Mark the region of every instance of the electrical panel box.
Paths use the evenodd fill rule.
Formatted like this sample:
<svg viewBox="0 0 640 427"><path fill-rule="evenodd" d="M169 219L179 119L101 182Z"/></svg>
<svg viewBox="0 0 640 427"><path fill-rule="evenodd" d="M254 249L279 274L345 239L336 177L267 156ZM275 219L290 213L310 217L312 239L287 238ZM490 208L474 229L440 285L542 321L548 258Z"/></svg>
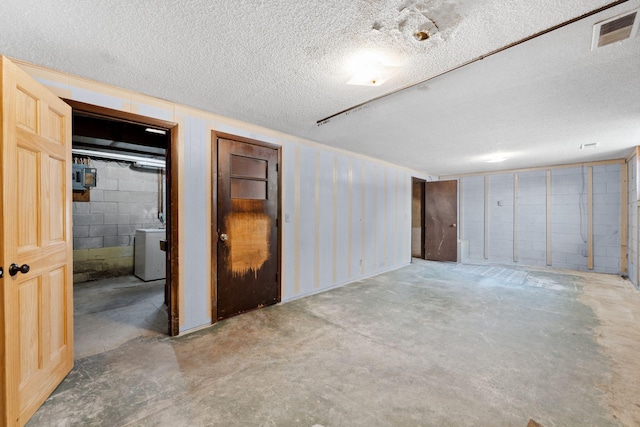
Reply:
<svg viewBox="0 0 640 427"><path fill-rule="evenodd" d="M97 178L97 170L82 164L72 164L72 184L73 182L72 190L85 190L96 186Z"/></svg>

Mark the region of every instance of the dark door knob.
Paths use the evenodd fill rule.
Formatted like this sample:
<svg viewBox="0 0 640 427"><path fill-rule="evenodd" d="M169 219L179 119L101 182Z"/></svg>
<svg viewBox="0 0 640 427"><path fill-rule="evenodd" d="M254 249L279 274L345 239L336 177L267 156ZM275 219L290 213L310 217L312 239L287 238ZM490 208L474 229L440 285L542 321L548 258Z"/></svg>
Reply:
<svg viewBox="0 0 640 427"><path fill-rule="evenodd" d="M24 264L21 266L16 265L18 264L12 263L9 268L9 272L10 276L14 276L19 272L25 274L29 272L30 268L30 266L26 264Z"/></svg>

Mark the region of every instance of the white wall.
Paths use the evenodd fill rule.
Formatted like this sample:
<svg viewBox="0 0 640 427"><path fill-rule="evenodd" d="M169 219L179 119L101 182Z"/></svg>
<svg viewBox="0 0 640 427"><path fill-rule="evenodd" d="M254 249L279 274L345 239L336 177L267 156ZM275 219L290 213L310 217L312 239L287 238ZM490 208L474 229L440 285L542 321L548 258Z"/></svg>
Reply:
<svg viewBox="0 0 640 427"><path fill-rule="evenodd" d="M408 264L410 260L411 171L384 162L335 149L257 126L152 98L26 64L20 64L26 71L59 96L87 103L178 123L181 170L179 174L181 213L179 220L180 240L180 330L185 331L211 323L210 261L211 241L209 215L215 215L211 202L211 131L215 130L283 146L282 193L282 300L286 301L321 291Z"/></svg>
<svg viewBox="0 0 640 427"><path fill-rule="evenodd" d="M638 161L637 156L633 156L628 163L628 215L629 230L628 239L628 272L629 280L637 287L639 283L638 278L638 195L637 191L638 167Z"/></svg>
<svg viewBox="0 0 640 427"><path fill-rule="evenodd" d="M547 170L539 170L516 173L493 174L460 178L462 223L461 239L469 242L469 259L514 264L547 266L547 237L551 238L550 267L588 271L588 166L560 168L550 170L551 178L550 192L551 212L547 218ZM593 226L593 240L594 272L620 274L621 194L621 164L603 164L592 166ZM547 236L547 220L551 227L551 236ZM485 181L489 187L485 199ZM488 214L485 219L485 207Z"/></svg>

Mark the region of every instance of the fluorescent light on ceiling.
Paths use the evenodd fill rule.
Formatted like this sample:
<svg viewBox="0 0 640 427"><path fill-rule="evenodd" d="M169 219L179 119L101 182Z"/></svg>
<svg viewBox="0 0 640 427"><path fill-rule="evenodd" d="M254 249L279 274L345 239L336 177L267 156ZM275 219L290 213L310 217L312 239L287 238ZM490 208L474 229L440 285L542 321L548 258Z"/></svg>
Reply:
<svg viewBox="0 0 640 427"><path fill-rule="evenodd" d="M76 155L92 157L137 163L147 166L164 168L166 163L164 160L145 157L110 152L106 152L82 149L72 149L72 153Z"/></svg>
<svg viewBox="0 0 640 427"><path fill-rule="evenodd" d="M163 135L166 135L166 130L150 128L146 128L145 131L151 133Z"/></svg>
<svg viewBox="0 0 640 427"><path fill-rule="evenodd" d="M594 149L598 147L598 143L588 143L584 144L581 144L580 149Z"/></svg>

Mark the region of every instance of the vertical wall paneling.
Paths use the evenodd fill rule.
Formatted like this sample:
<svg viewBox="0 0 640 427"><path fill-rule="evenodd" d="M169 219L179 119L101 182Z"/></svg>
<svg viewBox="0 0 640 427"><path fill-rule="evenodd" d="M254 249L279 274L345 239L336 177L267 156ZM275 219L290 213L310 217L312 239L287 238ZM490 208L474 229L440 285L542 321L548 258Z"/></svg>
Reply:
<svg viewBox="0 0 640 427"><path fill-rule="evenodd" d="M337 281L337 265L338 227L337 225L338 221L338 208L337 204L338 198L338 160L337 156L334 156L333 171L333 242L332 253L333 257L332 268L332 282L334 285Z"/></svg>
<svg viewBox="0 0 640 427"><path fill-rule="evenodd" d="M337 273L334 285L342 284L348 282L349 260L349 256L348 252L351 238L350 231L351 227L349 189L349 158L340 155L337 164L338 177L337 194L337 248L336 259Z"/></svg>
<svg viewBox="0 0 640 427"><path fill-rule="evenodd" d="M484 189L484 259L489 259L489 213L489 176L485 176Z"/></svg>
<svg viewBox="0 0 640 427"><path fill-rule="evenodd" d="M458 229L458 233L459 233L458 237L461 241L465 239L465 232L464 234L465 226L465 214L464 191L464 186L465 180L462 178L460 178L458 184Z"/></svg>
<svg viewBox="0 0 640 427"><path fill-rule="evenodd" d="M171 159L172 162L177 161L178 176L173 178L177 180L178 194L178 217L177 226L180 231L185 230L185 183L186 179L185 172L185 144L186 118L182 115L175 114L174 121L178 123L177 130L179 147L176 151L177 159ZM184 314L186 311L186 302L185 273L184 268L180 268L178 275L178 294L179 298L178 316L179 330L183 330L188 329ZM185 232L178 232L178 264L185 258L186 247L185 240ZM91 101L84 101L91 103Z"/></svg>
<svg viewBox="0 0 640 427"><path fill-rule="evenodd" d="M184 236L186 246L202 248L198 251L189 251L182 259L185 283L189 284L189 292L184 294L184 305L190 309L183 311L180 318L185 320L183 329L189 329L204 324L211 323L211 316L210 299L204 298L210 291L209 282L202 279L209 276L206 268L210 265L206 248L209 238L206 232L209 219L207 215L207 197L202 197L207 191L207 163L211 157L206 155L208 127L205 121L197 118L185 117L184 146L185 159L184 166L184 181L191 183L183 190L185 206L189 206L184 213Z"/></svg>
<svg viewBox="0 0 640 427"><path fill-rule="evenodd" d="M640 199L640 179L636 179L638 178L638 167L640 164L640 146L636 146L635 153L635 159L633 159L636 175L635 187L634 200L639 201Z"/></svg>
<svg viewBox="0 0 640 427"><path fill-rule="evenodd" d="M314 227L314 288L318 289L320 286L320 213L320 153L317 149L315 155L315 201L314 206L315 210Z"/></svg>
<svg viewBox="0 0 640 427"><path fill-rule="evenodd" d="M552 208L551 180L551 172L550 170L546 172L546 265L551 267L552 263L552 224L551 220Z"/></svg>
<svg viewBox="0 0 640 427"><path fill-rule="evenodd" d="M212 256L213 252L212 247L213 242L212 239L212 223L211 219L214 212L212 204L213 198L208 196L211 195L213 190L212 179L212 144L216 142L212 140L212 130L210 126L207 126L204 139L206 172L205 173L205 194L209 197L205 197L206 210L205 213L205 234L206 280L206 304L205 308L211 321L216 320L212 315L214 294L212 296ZM166 196L164 199L166 204ZM166 174L164 176L166 180Z"/></svg>
<svg viewBox="0 0 640 427"><path fill-rule="evenodd" d="M587 268L590 270L594 270L593 226L593 167L587 167L587 183L588 187L587 192L587 213L588 219L587 242L588 264Z"/></svg>
<svg viewBox="0 0 640 427"><path fill-rule="evenodd" d="M635 156L634 156L627 160L627 208L626 206L629 230L627 240L628 260L628 276L631 282L635 285L638 285L636 272L637 266L637 248L636 244L637 232L636 203L637 205L636 188L636 167Z"/></svg>
<svg viewBox="0 0 640 427"><path fill-rule="evenodd" d="M361 183L361 257L360 259L361 275L365 275L365 260L370 259L366 254L366 248L372 245L367 246L367 236L370 236L371 234L367 234L367 223L370 222L367 212L371 212L371 209L367 209L367 200L366 195L367 183L366 174L365 172L366 168L364 164L361 167L362 180Z"/></svg>
<svg viewBox="0 0 640 427"><path fill-rule="evenodd" d="M395 172L395 184L394 191L395 195L394 208L393 212L395 217L394 246L394 265L398 263L399 254L400 250L399 246L400 236L400 222L399 199L399 172L397 169Z"/></svg>
<svg viewBox="0 0 640 427"><path fill-rule="evenodd" d="M513 204L513 261L518 263L518 225L519 221L518 217L519 199L519 177L518 173L514 173L514 177Z"/></svg>
<svg viewBox="0 0 640 427"><path fill-rule="evenodd" d="M300 216L301 212L300 207L300 187L301 183L300 176L300 147L296 146L294 149L294 179L293 183L294 187L294 215L293 219L294 223L294 248L293 252L294 258L293 265L294 263L294 273L293 275L294 287L293 291L296 296L300 293L300 224L301 220Z"/></svg>
<svg viewBox="0 0 640 427"><path fill-rule="evenodd" d="M374 184L372 189L373 193L373 211L372 209L373 216L372 220L373 226L373 248L372 271L377 271L379 266L378 261L378 233L379 227L378 220L379 216L378 211L378 195L380 186L379 185L379 175L378 166L374 164L373 173Z"/></svg>
<svg viewBox="0 0 640 427"><path fill-rule="evenodd" d="M407 173L403 171L402 184L402 202L399 207L402 211L403 224L402 229L403 231L401 244L402 256L401 262L411 262L411 222L410 210L406 210L411 206L411 176Z"/></svg>
<svg viewBox="0 0 640 427"><path fill-rule="evenodd" d="M365 156L355 155L257 126L138 94L37 67L32 69L43 83L66 98L122 111L128 111L176 123L177 144L172 159L177 170L175 175L178 198L176 229L179 251L175 256L181 266L174 284L179 294L179 329L182 333L211 323L212 297L211 279L213 234L211 219L217 214L211 195L214 191L211 131L223 132L282 146L281 216L279 222L282 237L281 260L281 294L284 301L322 290L407 263L402 254L408 253L409 229L406 217L410 204L406 170Z"/></svg>
<svg viewBox="0 0 640 427"><path fill-rule="evenodd" d="M351 239L350 274L349 279L362 274L361 269L363 257L362 251L363 239L363 230L362 225L363 211L362 172L362 161L356 160L351 163L352 173L352 184L350 201L352 208L352 223L350 227Z"/></svg>
<svg viewBox="0 0 640 427"><path fill-rule="evenodd" d="M387 168L383 166L383 180L384 184L383 201L382 205L383 209L383 259L382 266L386 267L387 263L388 247L388 232L389 224L388 217L389 219L388 210L389 206L388 195L388 177Z"/></svg>
<svg viewBox="0 0 640 427"><path fill-rule="evenodd" d="M334 171L335 163L333 153L322 150L320 154L320 210L318 214L320 221L320 288L330 287L334 283L332 280L333 274L334 258L333 254L334 228L333 216L335 199L334 196Z"/></svg>
<svg viewBox="0 0 640 427"><path fill-rule="evenodd" d="M282 248L281 271L281 299L293 298L299 295L295 292L295 271L294 267L295 261L295 218L299 213L295 211L295 175L296 171L295 164L296 160L294 147L284 147L282 151L282 173L283 181L281 189L283 193L281 198L282 210L284 217L281 222L282 230L282 240L284 248Z"/></svg>
<svg viewBox="0 0 640 427"><path fill-rule="evenodd" d="M625 274L629 274L628 265L628 237L629 233L628 226L628 194L627 190L628 186L628 167L626 162L620 165L620 237L620 273Z"/></svg>
<svg viewBox="0 0 640 427"><path fill-rule="evenodd" d="M299 186L298 205L299 221L296 225L298 237L297 251L299 260L298 275L298 284L301 296L315 292L315 268L318 243L316 237L316 227L318 216L315 206L316 196L316 164L317 150L304 146L296 146L299 150L299 170Z"/></svg>
<svg viewBox="0 0 640 427"><path fill-rule="evenodd" d="M347 270L347 278L351 280L352 274L352 263L353 241L353 219L354 221L353 212L353 163L351 158L348 163L348 231L348 248L347 255L348 259Z"/></svg>

